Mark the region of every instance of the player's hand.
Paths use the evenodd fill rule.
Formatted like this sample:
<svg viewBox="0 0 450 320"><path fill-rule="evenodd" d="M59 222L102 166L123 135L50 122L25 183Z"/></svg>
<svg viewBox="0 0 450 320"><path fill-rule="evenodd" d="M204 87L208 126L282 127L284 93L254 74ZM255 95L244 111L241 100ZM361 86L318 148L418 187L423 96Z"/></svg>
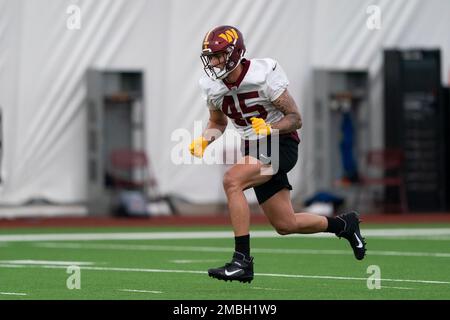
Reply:
<svg viewBox="0 0 450 320"><path fill-rule="evenodd" d="M197 157L202 158L205 150L209 143L203 136L200 136L192 141L189 147L189 150L192 155Z"/></svg>
<svg viewBox="0 0 450 320"><path fill-rule="evenodd" d="M267 136L271 134L271 128L270 124L267 124L264 119L260 118L253 117L250 119L252 122L252 127L255 133L261 135L265 135Z"/></svg>

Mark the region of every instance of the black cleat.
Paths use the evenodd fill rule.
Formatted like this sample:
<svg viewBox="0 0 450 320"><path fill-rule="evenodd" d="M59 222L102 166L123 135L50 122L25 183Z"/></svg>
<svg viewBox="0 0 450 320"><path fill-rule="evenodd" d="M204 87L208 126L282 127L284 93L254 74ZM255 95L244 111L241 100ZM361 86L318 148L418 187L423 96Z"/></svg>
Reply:
<svg viewBox="0 0 450 320"><path fill-rule="evenodd" d="M253 279L253 257L250 257L250 259L245 259L245 257L242 253L234 252L232 260L230 263L226 263L223 267L209 269L208 274L209 276L220 280L229 281L237 280L241 282L246 282L250 283Z"/></svg>
<svg viewBox="0 0 450 320"><path fill-rule="evenodd" d="M340 238L342 237L348 240L353 250L355 258L358 260L362 260L365 256L366 249L366 245L365 238L362 237L360 231L359 224L360 222L359 215L354 211L348 213L337 216L337 218L343 220L345 225L344 226L344 230L340 232L340 233L336 235Z"/></svg>

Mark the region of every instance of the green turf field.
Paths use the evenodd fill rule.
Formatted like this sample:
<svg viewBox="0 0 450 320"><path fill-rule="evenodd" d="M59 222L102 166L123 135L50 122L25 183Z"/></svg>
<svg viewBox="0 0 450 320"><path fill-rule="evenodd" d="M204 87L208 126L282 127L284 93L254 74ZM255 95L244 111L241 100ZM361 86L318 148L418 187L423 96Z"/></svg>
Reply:
<svg viewBox="0 0 450 320"><path fill-rule="evenodd" d="M173 228L83 228L8 229L0 230L0 299L162 299L166 300L243 299L272 299L295 300L332 299L450 299L450 224L436 225L422 225L366 226L368 255L363 261L356 261L348 244L344 239L316 237L272 236L263 230L273 231L269 228L257 227L252 242L252 254L255 258L255 280L250 284L225 282L209 278L206 272L207 268L222 265L230 259L233 248L233 238L220 235L231 230L223 227ZM66 273L69 265L79 265L81 289L68 289L67 283L74 285L76 273ZM369 289L368 284L376 287L377 281L367 271L369 266L378 266L381 273L380 288ZM23 235L30 235L29 241L17 241L26 239ZM398 235L388 230L400 230ZM96 235L92 241L87 234ZM15 238L4 237L22 235Z"/></svg>

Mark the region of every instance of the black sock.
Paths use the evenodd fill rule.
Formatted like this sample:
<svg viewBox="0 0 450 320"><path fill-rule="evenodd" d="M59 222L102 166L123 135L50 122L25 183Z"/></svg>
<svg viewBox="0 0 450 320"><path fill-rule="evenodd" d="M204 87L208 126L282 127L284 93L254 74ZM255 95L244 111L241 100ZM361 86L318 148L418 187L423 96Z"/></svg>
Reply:
<svg viewBox="0 0 450 320"><path fill-rule="evenodd" d="M333 217L326 217L328 221L328 226L326 232L328 232L338 234L343 231L345 227L345 223L342 219Z"/></svg>
<svg viewBox="0 0 450 320"><path fill-rule="evenodd" d="M250 257L250 236L248 233L247 235L235 237L235 251L239 252L245 255L246 259Z"/></svg>

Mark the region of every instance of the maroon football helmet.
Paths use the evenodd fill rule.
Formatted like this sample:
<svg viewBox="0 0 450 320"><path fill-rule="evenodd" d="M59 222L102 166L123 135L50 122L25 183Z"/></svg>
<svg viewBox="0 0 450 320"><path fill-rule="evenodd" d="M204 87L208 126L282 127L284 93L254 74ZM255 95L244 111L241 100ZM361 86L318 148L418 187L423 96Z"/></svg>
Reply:
<svg viewBox="0 0 450 320"><path fill-rule="evenodd" d="M223 79L238 66L246 50L242 33L236 28L232 26L218 26L209 31L204 38L202 46L202 52L201 57L206 74L213 79ZM210 65L211 57L218 54L222 54L225 53L225 67L222 69Z"/></svg>

